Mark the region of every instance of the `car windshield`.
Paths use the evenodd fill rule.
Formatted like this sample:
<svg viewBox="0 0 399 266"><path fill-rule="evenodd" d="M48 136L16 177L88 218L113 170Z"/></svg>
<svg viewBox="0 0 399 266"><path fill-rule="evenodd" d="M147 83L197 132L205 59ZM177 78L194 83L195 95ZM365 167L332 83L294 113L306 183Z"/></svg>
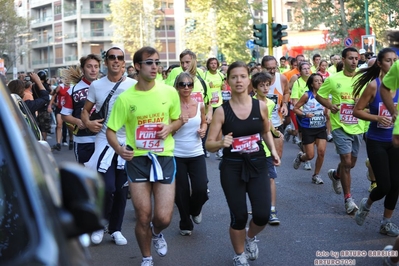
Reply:
<svg viewBox="0 0 399 266"><path fill-rule="evenodd" d="M29 235L26 221L28 220L21 207L24 200L20 189L16 189L17 180L12 161L11 156L7 156L7 143L4 143L4 139L0 131L0 264L7 262L23 254L26 249L29 242Z"/></svg>

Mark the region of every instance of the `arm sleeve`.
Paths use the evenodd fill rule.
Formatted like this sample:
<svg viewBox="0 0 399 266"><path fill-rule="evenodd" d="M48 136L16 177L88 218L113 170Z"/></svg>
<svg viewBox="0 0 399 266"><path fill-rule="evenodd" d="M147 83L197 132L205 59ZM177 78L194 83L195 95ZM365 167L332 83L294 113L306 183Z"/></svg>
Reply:
<svg viewBox="0 0 399 266"><path fill-rule="evenodd" d="M32 114L33 114L41 108L45 106L45 105L49 103L49 92L45 90L40 90L39 93L39 98L38 98L35 100L29 100L25 101L25 103L28 107Z"/></svg>
<svg viewBox="0 0 399 266"><path fill-rule="evenodd" d="M390 68L389 72L385 75L383 79L383 83L385 86L386 87L391 90L397 90L399 87L399 61L396 61L394 65Z"/></svg>

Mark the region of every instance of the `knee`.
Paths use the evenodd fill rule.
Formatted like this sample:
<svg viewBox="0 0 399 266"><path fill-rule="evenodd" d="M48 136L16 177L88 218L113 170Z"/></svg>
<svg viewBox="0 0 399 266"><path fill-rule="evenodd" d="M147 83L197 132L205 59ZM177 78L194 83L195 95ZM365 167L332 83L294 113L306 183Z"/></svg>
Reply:
<svg viewBox="0 0 399 266"><path fill-rule="evenodd" d="M265 210L259 213L254 213L253 216L253 221L255 225L260 226L264 226L268 223L270 216L270 208L267 209L269 210Z"/></svg>
<svg viewBox="0 0 399 266"><path fill-rule="evenodd" d="M246 228L246 226L248 218L248 213L241 213L243 214L235 215L231 214L231 222L230 227L235 230L242 230Z"/></svg>

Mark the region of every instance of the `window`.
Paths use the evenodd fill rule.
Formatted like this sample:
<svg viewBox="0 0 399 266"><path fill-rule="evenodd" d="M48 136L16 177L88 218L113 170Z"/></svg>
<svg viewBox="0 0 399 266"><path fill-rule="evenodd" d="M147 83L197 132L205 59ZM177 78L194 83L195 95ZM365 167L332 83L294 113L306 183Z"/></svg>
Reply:
<svg viewBox="0 0 399 266"><path fill-rule="evenodd" d="M91 21L90 26L91 24L91 36L103 36L104 34L104 30L103 21Z"/></svg>
<svg viewBox="0 0 399 266"><path fill-rule="evenodd" d="M292 10L291 9L287 9L287 22L293 22L292 14Z"/></svg>
<svg viewBox="0 0 399 266"><path fill-rule="evenodd" d="M90 13L103 13L103 2L101 1L95 0L91 0L90 3Z"/></svg>
<svg viewBox="0 0 399 266"><path fill-rule="evenodd" d="M55 5L54 8L54 15L58 15L62 13L62 7L59 3L59 5Z"/></svg>

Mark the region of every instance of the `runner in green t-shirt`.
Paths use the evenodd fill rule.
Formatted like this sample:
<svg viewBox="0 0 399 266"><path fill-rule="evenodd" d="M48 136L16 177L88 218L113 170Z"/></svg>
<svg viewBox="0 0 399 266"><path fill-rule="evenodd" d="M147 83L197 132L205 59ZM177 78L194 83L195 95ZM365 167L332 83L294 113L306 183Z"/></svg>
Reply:
<svg viewBox="0 0 399 266"><path fill-rule="evenodd" d="M392 115L392 120L394 123L393 135L392 140L394 146L399 147L399 120L397 119L398 113L398 109L394 104L391 91L395 91L393 93L399 88L399 61L396 61L392 66L387 74L386 74L380 87L380 94L383 101L388 110Z"/></svg>
<svg viewBox="0 0 399 266"><path fill-rule="evenodd" d="M135 230L137 239L143 258L143 262L152 261L151 250L151 240L159 256L165 256L167 252L167 244L161 231L169 226L172 217L175 195L175 163L173 155L174 143L172 132L176 132L183 125L183 120L180 116L180 103L178 94L174 88L156 81L157 67L160 63L158 51L151 47L143 47L136 52L133 57L134 66L138 72L138 83L119 95L113 106L110 117L107 124L108 128L106 132L107 139L110 145L126 162L126 171L128 176L130 189L137 220ZM120 146L115 132L123 127L126 129L127 146ZM154 200L154 208L151 202L152 196Z"/></svg>
<svg viewBox="0 0 399 266"><path fill-rule="evenodd" d="M353 98L353 90L352 86L355 80L353 78L356 72L359 55L356 49L352 47L347 47L342 52L342 59L344 67L343 71L327 78L317 93L316 99L325 107L331 110L330 120L331 121L333 140L335 144L337 153L340 155L340 162L336 170L331 168L328 172L328 176L332 181L333 188L336 193L341 194L344 190L345 207L348 214L355 212L358 208L351 196L351 177L350 170L355 166L363 134L363 121L358 119L353 116L353 109L355 102ZM332 96L332 102L328 101L330 93Z"/></svg>

